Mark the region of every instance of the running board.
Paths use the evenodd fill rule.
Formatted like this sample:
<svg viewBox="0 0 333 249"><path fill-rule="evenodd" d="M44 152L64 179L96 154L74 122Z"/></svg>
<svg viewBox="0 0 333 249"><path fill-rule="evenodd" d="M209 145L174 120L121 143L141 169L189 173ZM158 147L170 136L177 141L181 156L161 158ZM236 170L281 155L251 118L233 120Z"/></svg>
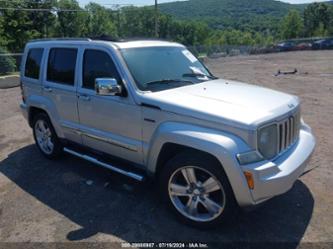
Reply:
<svg viewBox="0 0 333 249"><path fill-rule="evenodd" d="M138 181L142 181L144 180L144 176L131 172L126 171L110 164L109 164L102 162L95 158L94 157L83 154L67 148L65 147L63 150L68 153L72 155L76 156L83 159L95 164L111 170L126 176L136 180Z"/></svg>

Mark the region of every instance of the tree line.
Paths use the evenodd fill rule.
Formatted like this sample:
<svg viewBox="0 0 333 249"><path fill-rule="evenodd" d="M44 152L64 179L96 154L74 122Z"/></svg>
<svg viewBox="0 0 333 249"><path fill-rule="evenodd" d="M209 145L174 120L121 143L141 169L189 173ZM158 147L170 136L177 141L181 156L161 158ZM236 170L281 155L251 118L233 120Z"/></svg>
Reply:
<svg viewBox="0 0 333 249"><path fill-rule="evenodd" d="M289 12L283 19L281 25L281 38L285 39L305 37L325 37L333 35L333 4L321 3L313 3L306 7L303 13L300 13L294 10Z"/></svg>
<svg viewBox="0 0 333 249"><path fill-rule="evenodd" d="M154 37L155 19L154 9L150 7L139 7L129 6L114 10L107 8L95 3L90 3L82 8L76 0L15 0L13 1L0 1L0 47L11 52L21 52L26 42L32 39L51 37L97 37L103 35L108 35L116 38L143 37ZM169 15L158 13L159 33L159 38L177 41L189 46L198 45L233 45L266 46L272 45L276 40L305 37L333 35L333 5L322 3L315 3L307 6L304 11L292 10L271 30L241 29L230 28L226 27L219 29L211 26L204 21L179 20Z"/></svg>

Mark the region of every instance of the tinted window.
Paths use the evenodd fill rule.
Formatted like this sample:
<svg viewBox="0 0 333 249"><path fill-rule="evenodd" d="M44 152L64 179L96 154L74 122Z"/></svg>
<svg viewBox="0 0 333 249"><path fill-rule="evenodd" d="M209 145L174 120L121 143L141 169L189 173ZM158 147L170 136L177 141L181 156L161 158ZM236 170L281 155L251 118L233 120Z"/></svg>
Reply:
<svg viewBox="0 0 333 249"><path fill-rule="evenodd" d="M53 82L70 85L74 85L75 71L77 53L77 49L61 48L54 48L50 50L48 62L47 76L47 80Z"/></svg>
<svg viewBox="0 0 333 249"><path fill-rule="evenodd" d="M40 69L41 62L43 53L43 49L41 48L37 48L35 49L31 49L29 50L26 62L25 69L25 76L30 78L39 79Z"/></svg>
<svg viewBox="0 0 333 249"><path fill-rule="evenodd" d="M108 54L102 51L94 50L86 50L84 54L83 71L83 87L85 88L94 89L95 81L96 78L115 78L120 83L120 78L115 66L112 60Z"/></svg>

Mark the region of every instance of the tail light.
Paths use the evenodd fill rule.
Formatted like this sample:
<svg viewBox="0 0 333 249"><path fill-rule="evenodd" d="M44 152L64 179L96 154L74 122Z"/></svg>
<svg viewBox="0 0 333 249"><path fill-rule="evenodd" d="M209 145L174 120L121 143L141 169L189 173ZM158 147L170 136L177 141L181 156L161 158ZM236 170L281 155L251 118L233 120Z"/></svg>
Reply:
<svg viewBox="0 0 333 249"><path fill-rule="evenodd" d="M24 93L23 84L21 80L20 82L20 86L22 99L23 103L25 103L26 102Z"/></svg>

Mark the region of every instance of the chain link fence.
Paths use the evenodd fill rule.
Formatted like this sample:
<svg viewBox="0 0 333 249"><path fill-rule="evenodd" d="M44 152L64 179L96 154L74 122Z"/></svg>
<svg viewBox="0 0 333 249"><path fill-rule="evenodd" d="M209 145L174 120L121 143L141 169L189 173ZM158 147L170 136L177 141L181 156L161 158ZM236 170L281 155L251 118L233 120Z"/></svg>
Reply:
<svg viewBox="0 0 333 249"><path fill-rule="evenodd" d="M202 56L206 56L212 58L216 58L230 56L247 55L256 54L260 54L276 52L278 51L273 47L246 46L226 45L195 45L197 46L192 46L188 47L190 51L194 54L199 57Z"/></svg>
<svg viewBox="0 0 333 249"><path fill-rule="evenodd" d="M216 58L230 56L247 55L262 54L278 52L291 51L305 50L318 49L333 49L333 38L310 38L306 39L298 39L283 41L276 45L272 46L250 46L228 45L197 45L188 47L190 51L198 57L203 57ZM18 72L21 63L22 53L6 53L0 50L0 76Z"/></svg>

